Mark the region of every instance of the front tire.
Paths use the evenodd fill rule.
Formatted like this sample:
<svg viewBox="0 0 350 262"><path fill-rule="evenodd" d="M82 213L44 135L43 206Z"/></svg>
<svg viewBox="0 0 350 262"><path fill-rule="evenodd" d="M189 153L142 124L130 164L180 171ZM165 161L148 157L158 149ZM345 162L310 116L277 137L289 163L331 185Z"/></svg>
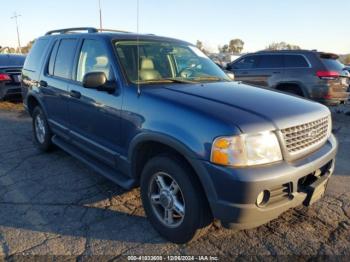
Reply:
<svg viewBox="0 0 350 262"><path fill-rule="evenodd" d="M159 156L150 160L146 165L142 173L141 182L141 195L144 208L147 216L154 228L165 238L175 243L182 244L197 239L205 233L208 225L212 222L212 218L205 195L193 173L184 161L173 156Z"/></svg>
<svg viewBox="0 0 350 262"><path fill-rule="evenodd" d="M53 145L52 144L51 137L52 139L52 134L50 129L45 115L42 109L38 106L33 110L32 119L32 121L34 140L35 145L42 151L47 152L51 150Z"/></svg>

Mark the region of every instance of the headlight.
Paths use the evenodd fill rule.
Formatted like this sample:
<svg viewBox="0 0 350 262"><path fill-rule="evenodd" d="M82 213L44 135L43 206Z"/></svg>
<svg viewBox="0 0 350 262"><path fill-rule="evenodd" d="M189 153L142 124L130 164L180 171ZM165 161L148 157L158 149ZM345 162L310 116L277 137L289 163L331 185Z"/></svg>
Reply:
<svg viewBox="0 0 350 262"><path fill-rule="evenodd" d="M258 165L270 163L282 160L282 154L278 140L274 132L268 131L250 135L249 133L231 137L220 137L214 140L211 153L211 162L216 164L230 166L241 167Z"/></svg>

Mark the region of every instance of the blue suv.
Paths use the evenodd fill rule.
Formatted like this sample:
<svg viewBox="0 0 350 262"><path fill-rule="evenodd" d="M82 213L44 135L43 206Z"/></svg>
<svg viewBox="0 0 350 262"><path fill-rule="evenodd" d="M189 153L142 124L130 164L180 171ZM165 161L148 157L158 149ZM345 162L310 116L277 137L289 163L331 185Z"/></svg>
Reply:
<svg viewBox="0 0 350 262"><path fill-rule="evenodd" d="M333 172L337 143L331 132L332 126L330 111L323 105L292 96L258 88L232 81L224 72L191 43L163 37L122 32L101 32L93 28L73 28L52 31L37 39L25 63L22 75L25 107L33 119L34 142L41 150L47 151L56 145L120 186L129 189L140 186L143 204L146 214L154 228L164 237L176 243L185 243L198 237L208 228L214 218L219 219L224 226L237 229L253 228L272 220L288 209L303 204L307 206L320 199Z"/></svg>

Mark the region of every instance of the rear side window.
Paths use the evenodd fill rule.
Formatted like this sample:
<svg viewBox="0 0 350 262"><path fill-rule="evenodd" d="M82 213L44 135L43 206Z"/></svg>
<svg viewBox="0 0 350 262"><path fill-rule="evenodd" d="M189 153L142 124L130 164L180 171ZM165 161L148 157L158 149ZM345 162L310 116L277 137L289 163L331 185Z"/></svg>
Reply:
<svg viewBox="0 0 350 262"><path fill-rule="evenodd" d="M71 79L71 76L72 66L75 54L77 43L78 41L75 39L62 39L59 45L55 61L52 72L54 76L67 79ZM49 71L50 69L50 65L51 61L54 57L50 57L49 67ZM54 51L51 55L52 56L53 56ZM52 65L51 68L52 70Z"/></svg>
<svg viewBox="0 0 350 262"><path fill-rule="evenodd" d="M258 60L259 56L247 56L232 64L231 63L231 68L234 69L251 69L256 68L257 64L258 64Z"/></svg>
<svg viewBox="0 0 350 262"><path fill-rule="evenodd" d="M32 71L37 71L39 68L42 62L43 57L45 53L46 48L48 44L48 40L46 39L38 39L40 40L36 40L24 64L24 69L26 69Z"/></svg>
<svg viewBox="0 0 350 262"><path fill-rule="evenodd" d="M258 64L257 68L263 69L278 68L283 68L284 66L284 62L283 55L260 55L260 60Z"/></svg>
<svg viewBox="0 0 350 262"><path fill-rule="evenodd" d="M302 68L309 67L309 65L305 58L301 55L286 55L284 56L285 62L285 67L290 68Z"/></svg>

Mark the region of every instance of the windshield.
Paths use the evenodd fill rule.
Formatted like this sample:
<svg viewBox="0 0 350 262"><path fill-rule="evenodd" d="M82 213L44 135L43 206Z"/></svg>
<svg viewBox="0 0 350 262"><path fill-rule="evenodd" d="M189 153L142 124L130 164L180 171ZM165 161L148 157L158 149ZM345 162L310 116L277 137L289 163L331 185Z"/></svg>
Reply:
<svg viewBox="0 0 350 262"><path fill-rule="evenodd" d="M174 82L181 83L209 82L214 81L231 81L224 72L203 53L194 46L184 44L154 41L120 41L115 43L115 47L120 61L128 78L131 82L139 84L158 83L170 83ZM137 47L139 44L139 50Z"/></svg>

